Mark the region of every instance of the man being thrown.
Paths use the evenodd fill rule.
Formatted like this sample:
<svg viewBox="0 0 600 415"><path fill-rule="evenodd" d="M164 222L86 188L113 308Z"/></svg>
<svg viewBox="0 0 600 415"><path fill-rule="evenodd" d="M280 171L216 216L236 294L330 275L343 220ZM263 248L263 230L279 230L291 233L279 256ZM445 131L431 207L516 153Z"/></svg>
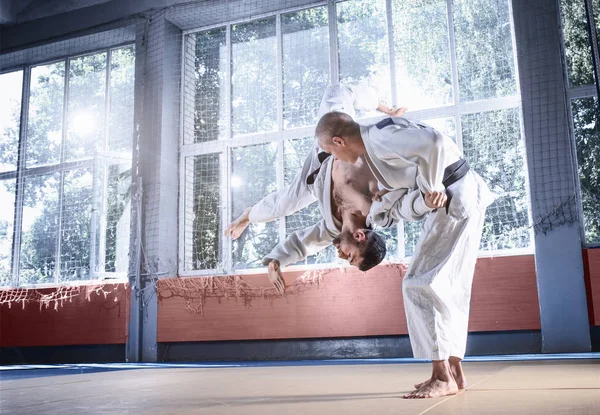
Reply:
<svg viewBox="0 0 600 415"><path fill-rule="evenodd" d="M269 279L282 295L285 290L285 282L281 274L281 268L299 261L325 248L333 243L337 248L339 256L365 272L377 264L386 256L385 242L379 235L367 228L365 221L370 209L373 196L378 190L377 181L362 158L349 164L323 153L316 142L304 163L302 170L297 174L290 185L268 195L253 206L246 209L240 217L227 227L224 234L237 239L250 223L267 222L290 215L315 201L319 201L319 208L323 219L314 225L290 234L285 241L280 242L262 262L268 266ZM376 94L371 88L361 87L350 88L339 84L327 89L320 105L319 116L331 111L342 112L352 119L356 109L369 110L377 109L389 115L402 115L406 109L390 108L380 104Z"/></svg>
<svg viewBox="0 0 600 415"><path fill-rule="evenodd" d="M360 126L349 117L339 112L323 115L315 131L322 148L339 159L351 163L363 157L384 189L396 191L384 196L372 205L369 221L381 226L390 226L400 219L412 221L425 220L402 286L406 315L413 354L415 358L432 360L433 369L431 378L425 382L415 385L416 389L404 398L428 398L454 394L467 386L461 363L465 351L472 280L483 227L485 211L494 198L486 184L476 173L470 170L459 149L453 141L429 126L398 117L387 118L374 125Z"/></svg>

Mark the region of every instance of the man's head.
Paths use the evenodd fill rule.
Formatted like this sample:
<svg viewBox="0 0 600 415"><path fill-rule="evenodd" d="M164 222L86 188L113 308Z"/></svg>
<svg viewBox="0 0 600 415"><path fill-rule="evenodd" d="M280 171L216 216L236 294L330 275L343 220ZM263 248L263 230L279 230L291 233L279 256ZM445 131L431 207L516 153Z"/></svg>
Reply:
<svg viewBox="0 0 600 415"><path fill-rule="evenodd" d="M341 112L331 112L324 115L318 122L315 132L316 137L318 138L320 147L325 151L331 154L337 159L350 163L355 163L357 159L365 153L364 145L360 133L360 126L348 115Z"/></svg>
<svg viewBox="0 0 600 415"><path fill-rule="evenodd" d="M357 267L362 271L367 271L380 263L384 258L386 254L386 247L384 239L380 235L373 231L368 229L360 229L353 232L347 230L342 231L341 235L332 241L337 250L339 258L346 259L352 265Z"/></svg>

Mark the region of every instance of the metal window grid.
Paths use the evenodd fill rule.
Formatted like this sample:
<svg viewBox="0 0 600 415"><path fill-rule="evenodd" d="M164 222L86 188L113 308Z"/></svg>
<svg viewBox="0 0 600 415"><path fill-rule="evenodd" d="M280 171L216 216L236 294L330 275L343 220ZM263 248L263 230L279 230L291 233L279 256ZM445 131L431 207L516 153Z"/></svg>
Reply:
<svg viewBox="0 0 600 415"><path fill-rule="evenodd" d="M339 52L337 30L336 5L344 0L329 0L302 6L266 13L214 25L205 26L184 31L182 35L187 36L217 28L227 28L227 59L231 62L231 51L230 32L233 25L249 22L275 16L276 20L277 64L277 131L262 133L243 134L233 137L231 133L231 68L227 67L224 92L228 98L226 108L228 120L226 139L192 144L184 144L183 122L181 128L180 195L179 276L195 276L233 273L233 269L225 267L217 270L207 270L185 271L184 266L184 245L183 227L185 179L183 171L186 158L204 154L217 153L221 154L221 174L227 176L221 180L226 187L222 189L223 212L221 220L224 228L231 222L230 177L230 153L232 148L274 142L278 142L277 173L277 186L283 185L283 145L285 141L313 135L315 126L298 128L284 129L282 117L283 109L282 78L282 53L281 14L304 10L326 5L328 11L330 80L332 84L339 81ZM453 0L446 0L450 52L453 96L454 104L408 112L405 117L415 120L449 117L454 118L458 144L462 151L461 115L504 109L521 108L521 101L513 24L511 1L507 0L509 9L512 40L512 58L515 63L516 95L470 102L460 102L456 48L454 36L453 9ZM392 0L386 0L388 55L392 104L397 104L397 87L396 83L392 9ZM513 255L534 251L532 247L490 252L481 252L480 256L497 255ZM223 255L222 264L231 264L231 241L227 238L222 238ZM398 249L400 257L404 257L403 225L399 225ZM236 274L256 273L262 271L253 269L235 269ZM285 221L280 221L279 230L280 241L285 237ZM310 269L324 265L312 265L294 266L294 269ZM182 109L184 104L185 85L182 81L181 99ZM381 117L359 120L363 122L377 122ZM182 66L185 71L185 65L182 59Z"/></svg>
<svg viewBox="0 0 600 415"><path fill-rule="evenodd" d="M571 137L571 156L575 165L578 165L577 155L577 151L575 143L575 132L574 117L572 111L572 101L576 99L598 97L598 90L600 89L598 77L599 69L597 68L599 51L597 40L593 36L597 29L595 28L589 28L588 35L590 38L590 48L592 51L592 56L596 63L594 67L594 77L595 83L591 85L577 86L572 86L570 82L566 81L566 96L568 104L569 126ZM576 183L575 188L579 221L580 236L584 246L592 248L600 246L600 242L588 242L586 238L584 225L583 198L581 187L580 178L577 173L574 178ZM568 80L569 70L565 56L566 51L565 38L563 30L561 30L560 39L562 53L563 71ZM593 12L593 5L591 0L581 0L585 7L588 24L594 23ZM562 19L559 19L561 23L561 28L564 29Z"/></svg>
<svg viewBox="0 0 600 415"><path fill-rule="evenodd" d="M107 52L105 96L105 115L109 112L110 89L111 55L113 50L135 45L131 42L124 42L107 47L85 52L47 60L42 60L34 63L12 67L3 70L0 74L11 72L18 70L23 70L23 80L17 166L16 170L0 173L0 180L16 179L14 217L12 254L11 259L12 269L11 286L16 287L20 285L19 276L22 229L24 190L24 183L27 178L54 173L59 173L60 177L58 192L59 196L58 205L58 222L56 240L54 279L53 283L35 284L27 284L31 287L50 287L61 283L60 279L61 261L62 204L64 189L64 173L75 168L94 168L94 158L90 157L73 161L65 161L69 88L70 61L77 58ZM62 127L60 159L58 163L30 167L26 168L27 129L29 110L29 103L31 80L31 68L65 61L64 89L62 107ZM123 279L127 276L122 273L106 273L103 266L99 273L95 273L94 266L91 262L95 252L90 252L90 272L94 277L115 276ZM114 152L108 151L108 116L104 128L104 142L102 154L115 156ZM91 241L95 241L94 228L90 234ZM117 158L122 158L124 154L117 154ZM103 186L107 187L106 178L103 182ZM101 228L101 232L105 235L106 229ZM131 161L131 155L126 159ZM101 204L106 204L104 199Z"/></svg>

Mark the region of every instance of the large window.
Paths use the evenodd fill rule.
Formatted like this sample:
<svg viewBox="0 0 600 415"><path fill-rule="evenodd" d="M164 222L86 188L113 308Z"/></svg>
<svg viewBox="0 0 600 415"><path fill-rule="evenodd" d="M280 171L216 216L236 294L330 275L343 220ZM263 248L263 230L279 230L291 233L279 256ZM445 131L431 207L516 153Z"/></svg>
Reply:
<svg viewBox="0 0 600 415"><path fill-rule="evenodd" d="M184 42L181 235L181 275L239 271L261 266L261 258L292 231L314 224L320 217L316 203L285 219L252 226L234 243L221 235L224 226L268 193L287 184L301 166L314 141L314 128L321 96L328 85L339 81L375 87L382 101L410 107L409 118L425 121L452 137L463 150L471 165L484 177L499 199L489 208L481 250L508 253L530 248L532 244L520 105L509 0L358 1L349 0L298 10L284 11L252 21L237 22L186 33ZM388 259L396 261L412 254L420 224L406 223L385 232L388 242ZM325 264L337 261L333 249L327 249L305 260L304 264ZM382 113L358 113L359 123L375 122Z"/></svg>
<svg viewBox="0 0 600 415"><path fill-rule="evenodd" d="M583 218L583 235L586 245L600 245L600 172L598 168L600 164L600 120L598 115L600 110L597 100L592 61L592 48L587 23L585 4L585 0L560 0L563 26L563 37L566 57L567 75L569 86L567 93L570 100L570 105L577 156L579 181ZM597 33L600 28L600 0L592 0L592 6Z"/></svg>
<svg viewBox="0 0 600 415"><path fill-rule="evenodd" d="M0 211L0 285L20 285L57 283L103 278L108 272L112 276L125 275L128 266L131 165L133 133L134 46L126 46L30 67L21 70L0 74L0 162L0 193L3 202Z"/></svg>

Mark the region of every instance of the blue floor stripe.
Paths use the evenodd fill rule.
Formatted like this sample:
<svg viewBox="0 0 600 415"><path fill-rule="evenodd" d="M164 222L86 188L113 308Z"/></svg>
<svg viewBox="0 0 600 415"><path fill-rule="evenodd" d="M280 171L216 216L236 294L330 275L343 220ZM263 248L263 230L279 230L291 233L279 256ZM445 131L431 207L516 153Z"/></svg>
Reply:
<svg viewBox="0 0 600 415"><path fill-rule="evenodd" d="M395 364L424 363L429 361L410 358L374 358L372 359L346 359L324 360L279 361L209 362L171 363L141 363L71 364L43 365L18 365L0 366L0 378L4 378L10 371L26 371L35 370L46 373L54 371L77 372L81 373L85 372L89 373L116 370L174 368L209 368L254 367L299 366L350 365L379 364ZM514 355L478 356L469 356L464 359L465 362L525 361L559 360L594 359L600 359L600 353L568 353L564 354L536 354Z"/></svg>

